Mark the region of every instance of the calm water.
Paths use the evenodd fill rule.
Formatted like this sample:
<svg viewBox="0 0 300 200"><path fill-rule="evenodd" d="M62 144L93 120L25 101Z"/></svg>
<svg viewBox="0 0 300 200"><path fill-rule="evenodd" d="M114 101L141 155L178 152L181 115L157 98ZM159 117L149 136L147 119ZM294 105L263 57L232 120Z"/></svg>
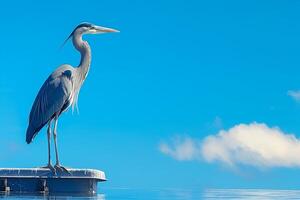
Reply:
<svg viewBox="0 0 300 200"><path fill-rule="evenodd" d="M112 189L104 191L105 193L94 196L86 197L88 196L74 196L70 195L58 196L47 196L17 195L12 194L8 195L1 195L0 198L14 200L20 199L24 200L31 199L61 199L80 200L78 199L87 200L191 200L204 199L211 200L216 199L235 200L239 199L252 200L275 200L279 199L283 200L290 199L300 199L300 190L275 190L253 189L219 189L197 190L171 190L173 189L165 190L143 190L121 189Z"/></svg>

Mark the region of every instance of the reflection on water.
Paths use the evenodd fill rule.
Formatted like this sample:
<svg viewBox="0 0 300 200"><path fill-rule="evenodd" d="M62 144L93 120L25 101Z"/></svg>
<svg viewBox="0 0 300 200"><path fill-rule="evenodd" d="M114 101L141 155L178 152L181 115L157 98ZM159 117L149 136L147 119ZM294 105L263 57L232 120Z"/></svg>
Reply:
<svg viewBox="0 0 300 200"><path fill-rule="evenodd" d="M300 190L277 190L255 189L222 189L192 190L170 189L143 190L125 189L109 189L109 190L102 191L106 194L100 194L92 196L76 195L67 194L63 195L48 195L12 194L14 193L6 194L4 193L0 194L0 198L14 200L25 200L29 199L44 200L48 199L50 200L54 199L63 200L130 200L198 200L202 199L207 200L219 199L230 200L235 200L239 199L246 200L275 200L279 199L283 200L290 199L300 199Z"/></svg>
<svg viewBox="0 0 300 200"><path fill-rule="evenodd" d="M152 189L144 190L140 189L140 190L125 189L119 190L121 189L113 189L115 190L111 190L105 191L105 200L180 200L197 199L201 199L201 194L202 196L201 190L193 190L171 189Z"/></svg>
<svg viewBox="0 0 300 200"><path fill-rule="evenodd" d="M296 199L300 199L300 190L277 190L257 189L208 189L210 190L205 190L203 193L203 199L219 199L234 200L238 199L249 200L274 200L281 199L279 200Z"/></svg>
<svg viewBox="0 0 300 200"><path fill-rule="evenodd" d="M2 199L17 200L21 199L22 200L33 200L31 199L40 200L63 200L80 200L78 199L87 200L105 200L105 196L102 194L92 195L94 196L88 195L83 195L77 194L79 195L65 194L47 194L30 194L22 193L24 194L16 193L0 193L0 198Z"/></svg>

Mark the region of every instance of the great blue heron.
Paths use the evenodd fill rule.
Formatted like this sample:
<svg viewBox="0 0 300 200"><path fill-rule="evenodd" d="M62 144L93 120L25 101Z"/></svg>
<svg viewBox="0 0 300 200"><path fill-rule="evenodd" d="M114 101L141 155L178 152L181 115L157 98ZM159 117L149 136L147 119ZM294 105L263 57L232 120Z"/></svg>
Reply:
<svg viewBox="0 0 300 200"><path fill-rule="evenodd" d="M38 93L31 110L29 118L29 123L26 134L26 142L29 144L41 129L47 124L48 126L47 130L48 148L48 165L44 168L48 168L55 173L56 170L67 171L64 167L60 165L57 144L57 125L59 116L72 105L74 107L77 103L79 93L82 85L87 76L90 67L91 57L91 50L89 44L81 38L85 34L94 34L114 32L118 32L117 30L109 28L94 25L90 23L82 23L77 26L66 40L72 38L74 47L80 52L81 58L79 66L74 68L71 65L65 64L56 69L48 78L44 83ZM54 168L51 163L50 149L51 129L51 123L54 122L54 128L53 133L56 157L56 163Z"/></svg>

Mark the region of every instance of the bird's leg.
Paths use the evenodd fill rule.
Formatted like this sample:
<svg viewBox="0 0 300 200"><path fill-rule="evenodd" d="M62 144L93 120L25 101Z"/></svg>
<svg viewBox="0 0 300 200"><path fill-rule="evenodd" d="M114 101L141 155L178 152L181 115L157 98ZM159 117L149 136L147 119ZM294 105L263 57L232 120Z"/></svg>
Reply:
<svg viewBox="0 0 300 200"><path fill-rule="evenodd" d="M48 166L52 166L51 163L51 148L50 150L51 146L50 148L51 138L51 126L49 121L47 132L48 146Z"/></svg>
<svg viewBox="0 0 300 200"><path fill-rule="evenodd" d="M55 117L54 122L54 128L53 132L55 147L56 159L56 163L54 167L58 170L60 171L64 171L68 173L69 173L68 170L64 167L60 165L58 152L57 143L57 127L58 117Z"/></svg>
<svg viewBox="0 0 300 200"><path fill-rule="evenodd" d="M50 156L51 152L50 148L51 138L51 120L48 124L47 132L48 148L48 164L45 166L41 168L46 168L50 169L55 175L56 172L55 168L52 166L51 161L51 154Z"/></svg>

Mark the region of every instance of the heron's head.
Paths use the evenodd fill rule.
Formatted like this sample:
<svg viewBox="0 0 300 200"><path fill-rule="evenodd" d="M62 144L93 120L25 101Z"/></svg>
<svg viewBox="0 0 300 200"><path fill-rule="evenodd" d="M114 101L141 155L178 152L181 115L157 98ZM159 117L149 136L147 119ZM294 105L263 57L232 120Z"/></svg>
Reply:
<svg viewBox="0 0 300 200"><path fill-rule="evenodd" d="M108 28L100 26L95 25L90 23L85 22L80 24L74 29L75 30L71 33L73 34L77 33L82 34L98 34L105 33L118 32L120 31L110 28Z"/></svg>
<svg viewBox="0 0 300 200"><path fill-rule="evenodd" d="M69 39L75 35L76 34L84 35L85 34L97 34L106 33L119 32L118 30L110 28L99 26L86 22L82 22L84 23L79 24L72 32L69 36L64 43Z"/></svg>

